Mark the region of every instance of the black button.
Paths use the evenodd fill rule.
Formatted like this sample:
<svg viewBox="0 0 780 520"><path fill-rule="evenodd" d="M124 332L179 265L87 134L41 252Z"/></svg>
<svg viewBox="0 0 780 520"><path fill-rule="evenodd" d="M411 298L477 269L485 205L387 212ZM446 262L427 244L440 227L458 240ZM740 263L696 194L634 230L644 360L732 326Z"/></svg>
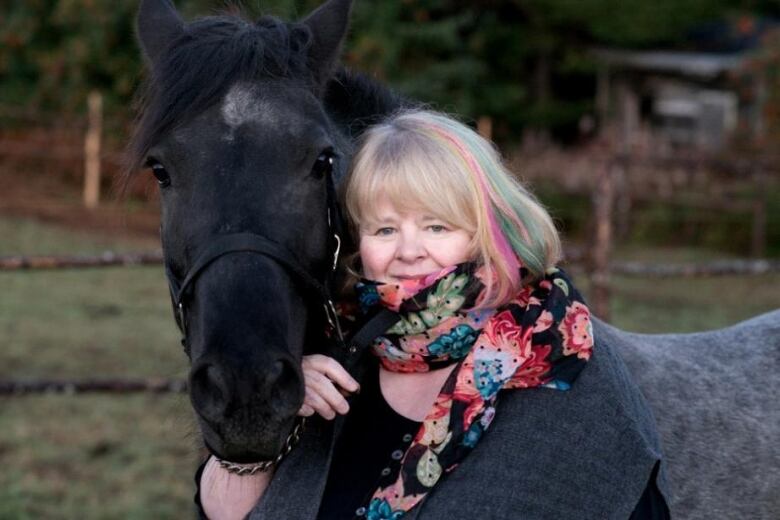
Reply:
<svg viewBox="0 0 780 520"><path fill-rule="evenodd" d="M411 434L408 433L403 436L403 442L410 442L412 439L413 438L412 434Z"/></svg>
<svg viewBox="0 0 780 520"><path fill-rule="evenodd" d="M391 457L394 460L400 460L403 456L403 451L399 450L396 450L392 452Z"/></svg>
<svg viewBox="0 0 780 520"><path fill-rule="evenodd" d="M356 516L364 516L366 513L366 508L364 507L359 507L355 512Z"/></svg>
<svg viewBox="0 0 780 520"><path fill-rule="evenodd" d="M387 476L391 473L391 469L387 467L386 467L381 470L381 476Z"/></svg>

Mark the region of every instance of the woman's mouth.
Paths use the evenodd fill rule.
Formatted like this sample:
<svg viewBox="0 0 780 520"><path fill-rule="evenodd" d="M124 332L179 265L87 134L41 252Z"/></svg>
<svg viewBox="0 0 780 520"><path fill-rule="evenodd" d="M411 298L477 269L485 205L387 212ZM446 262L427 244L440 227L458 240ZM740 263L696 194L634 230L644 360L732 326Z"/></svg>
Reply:
<svg viewBox="0 0 780 520"><path fill-rule="evenodd" d="M423 273L425 274L411 275L393 275L393 277L399 280L420 280L425 278L431 274L433 273Z"/></svg>

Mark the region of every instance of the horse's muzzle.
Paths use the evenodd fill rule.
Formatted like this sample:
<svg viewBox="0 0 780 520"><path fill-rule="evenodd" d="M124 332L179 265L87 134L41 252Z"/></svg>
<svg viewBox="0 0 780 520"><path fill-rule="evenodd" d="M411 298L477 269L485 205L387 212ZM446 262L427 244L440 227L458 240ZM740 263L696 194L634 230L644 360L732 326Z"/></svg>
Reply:
<svg viewBox="0 0 780 520"><path fill-rule="evenodd" d="M199 419L204 438L211 449L220 457L235 461L263 458L272 458L280 448L282 441L288 434L303 400L304 391L302 376L294 361L285 355L279 355L274 359L266 360L262 367L253 369L247 366L230 367L214 356L195 361L190 373L190 399Z"/></svg>

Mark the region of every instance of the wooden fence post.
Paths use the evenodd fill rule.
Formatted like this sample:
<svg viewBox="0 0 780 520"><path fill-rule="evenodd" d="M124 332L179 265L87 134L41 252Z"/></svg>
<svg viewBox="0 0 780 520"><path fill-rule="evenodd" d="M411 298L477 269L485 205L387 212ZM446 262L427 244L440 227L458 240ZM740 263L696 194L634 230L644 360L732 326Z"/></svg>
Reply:
<svg viewBox="0 0 780 520"><path fill-rule="evenodd" d="M590 275L592 291L592 308L595 315L604 320L608 320L610 316L609 306L610 300L610 272L609 265L612 246L612 214L614 199L614 182L612 170L615 166L613 160L609 159L603 162L599 171L592 199L594 220L595 224L593 246L591 252L591 271Z"/></svg>
<svg viewBox="0 0 780 520"><path fill-rule="evenodd" d="M83 199L85 207L92 210L98 206L100 197L100 184L101 166L100 162L101 148L102 118L102 95L96 91L91 91L88 96L88 124L84 146L85 165Z"/></svg>
<svg viewBox="0 0 780 520"><path fill-rule="evenodd" d="M488 140L492 140L492 118L488 116L481 116L477 122L477 130L479 134L483 137Z"/></svg>
<svg viewBox="0 0 780 520"><path fill-rule="evenodd" d="M752 219L751 256L754 258L762 258L766 255L767 233L767 188L766 175L760 165L757 170L753 172L754 195L752 205Z"/></svg>

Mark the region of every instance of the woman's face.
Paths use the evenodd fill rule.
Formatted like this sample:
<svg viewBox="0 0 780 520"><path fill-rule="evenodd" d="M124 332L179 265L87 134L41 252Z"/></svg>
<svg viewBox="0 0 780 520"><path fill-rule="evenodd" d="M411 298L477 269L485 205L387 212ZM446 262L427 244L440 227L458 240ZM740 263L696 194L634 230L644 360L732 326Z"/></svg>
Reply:
<svg viewBox="0 0 780 520"><path fill-rule="evenodd" d="M455 227L423 210L399 212L387 197L382 196L376 201L373 217L360 224L360 254L363 267L363 275L369 279L386 283L423 278L444 268L471 260L473 256L470 247L472 236L465 230Z"/></svg>

